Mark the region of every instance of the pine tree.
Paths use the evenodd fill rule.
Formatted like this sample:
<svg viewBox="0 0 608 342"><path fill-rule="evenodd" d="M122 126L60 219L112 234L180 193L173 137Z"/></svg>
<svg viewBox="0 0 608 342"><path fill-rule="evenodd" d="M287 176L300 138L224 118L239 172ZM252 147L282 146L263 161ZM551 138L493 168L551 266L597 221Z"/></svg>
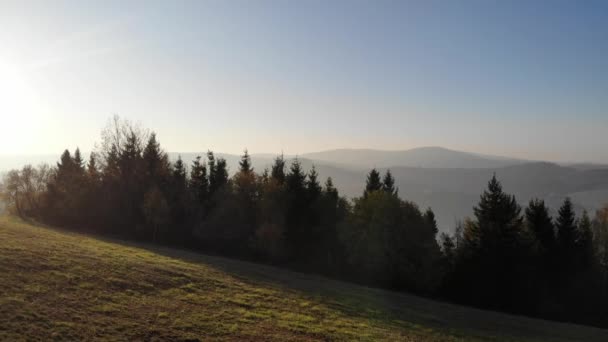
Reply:
<svg viewBox="0 0 608 342"><path fill-rule="evenodd" d="M90 155L89 160L87 166L87 174L90 180L95 181L95 182L100 180L100 175L99 168L97 164L97 157L96 153L92 152Z"/></svg>
<svg viewBox="0 0 608 342"><path fill-rule="evenodd" d="M423 216L425 220L431 229L430 230L431 234L432 232L433 238L438 232L438 228L436 220L435 215L432 209L429 206L425 212Z"/></svg>
<svg viewBox="0 0 608 342"><path fill-rule="evenodd" d="M593 235L592 230L592 224L587 211L584 211L578 224L578 230L577 232L578 238L576 242L582 268L583 267L589 267L593 263L594 259Z"/></svg>
<svg viewBox="0 0 608 342"><path fill-rule="evenodd" d="M390 170L387 170L383 179L382 184L382 190L390 194L396 195L397 194L397 190L395 187L395 181Z"/></svg>
<svg viewBox="0 0 608 342"><path fill-rule="evenodd" d="M285 189L287 196L287 213L286 218L287 228L285 236L293 258L300 258L303 254L303 249L308 243L309 236L305 230L305 217L309 211L308 210L306 194L306 176L301 167L300 161L296 158L291 164L289 172L286 177L285 182Z"/></svg>
<svg viewBox="0 0 608 342"><path fill-rule="evenodd" d="M292 163L290 167L290 171L286 177L286 183L288 191L301 192L305 188L305 184L306 176L303 171L301 165L300 161L296 158Z"/></svg>
<svg viewBox="0 0 608 342"><path fill-rule="evenodd" d="M253 172L253 168L251 166L251 159L247 149L246 150L245 148L244 153L239 162L239 171L243 173L248 173Z"/></svg>
<svg viewBox="0 0 608 342"><path fill-rule="evenodd" d="M520 214L522 210L517 203L514 196L504 193L501 184L494 175L488 184L488 188L483 193L478 204L473 210L477 220L468 225L465 232L465 245L471 249L472 257L472 264L471 273L466 276L473 285L469 290L469 295L485 304L502 309L518 307L532 303L533 294L528 287L527 279L533 274L529 264L530 247L524 234L523 220Z"/></svg>
<svg viewBox="0 0 608 342"><path fill-rule="evenodd" d="M80 169L84 169L84 161L81 155L80 149L77 147L75 151L73 160L74 162L75 167Z"/></svg>
<svg viewBox="0 0 608 342"><path fill-rule="evenodd" d="M569 262L573 256L578 238L577 229L577 224L575 214L571 200L567 197L558 211L558 217L556 221L557 235L557 241L560 252L563 258Z"/></svg>
<svg viewBox="0 0 608 342"><path fill-rule="evenodd" d="M381 179L380 174L375 168L370 171L370 172L367 177L366 183L366 187L364 193L364 197L367 197L371 192L380 190L384 187L383 186Z"/></svg>
<svg viewBox="0 0 608 342"><path fill-rule="evenodd" d="M196 200L200 204L205 204L208 194L208 189L209 185L208 181L206 165L203 163L201 163L201 156L197 156L193 163L191 169L189 185L190 189Z"/></svg>
<svg viewBox="0 0 608 342"><path fill-rule="evenodd" d="M260 178L261 178L261 183L263 184L267 184L269 180L270 177L268 168L265 168Z"/></svg>
<svg viewBox="0 0 608 342"><path fill-rule="evenodd" d="M209 177L208 175L209 183L209 195L212 195L217 190L218 182L217 177L217 173L216 160L213 152L208 150L207 154L207 158L208 171Z"/></svg>
<svg viewBox="0 0 608 342"><path fill-rule="evenodd" d="M186 187L186 169L181 157L182 156L178 156L178 158L174 164L173 167L173 184L181 189Z"/></svg>
<svg viewBox="0 0 608 342"><path fill-rule="evenodd" d="M70 175L73 171L75 168L74 160L71 156L70 152L67 148L63 153L60 158L60 162L57 163L57 174L60 178L61 176L59 175Z"/></svg>
<svg viewBox="0 0 608 342"><path fill-rule="evenodd" d="M218 158L217 161L215 169L215 189L219 189L223 187L228 184L229 177L227 163L225 159L223 158Z"/></svg>
<svg viewBox="0 0 608 342"><path fill-rule="evenodd" d="M157 140L155 133L151 133L142 154L144 173L146 180L146 187L158 186L165 185L169 170L169 160L167 154L161 149L160 144Z"/></svg>
<svg viewBox="0 0 608 342"><path fill-rule="evenodd" d="M306 181L306 185L309 201L314 202L319 196L321 194L322 188L318 180L318 174L314 165L313 165L311 169L308 174L308 180Z"/></svg>
<svg viewBox="0 0 608 342"><path fill-rule="evenodd" d="M333 183L333 179L330 177L328 177L325 183L325 187L324 192L329 195L336 198L337 200L338 196L338 192Z"/></svg>
<svg viewBox="0 0 608 342"><path fill-rule="evenodd" d="M284 183L286 178L285 171L285 162L283 154L282 153L279 157L275 158L274 164L272 165L271 172L271 178L277 182L277 183L282 184Z"/></svg>
<svg viewBox="0 0 608 342"><path fill-rule="evenodd" d="M110 149L107 153L105 157L105 165L103 169L103 178L107 181L112 180L116 180L119 176L120 169L119 166L119 153L116 145L112 145Z"/></svg>
<svg viewBox="0 0 608 342"><path fill-rule="evenodd" d="M481 240L488 247L493 248L501 240L506 239L509 244L514 243L519 240L522 226L521 208L517 203L515 197L507 194L503 192L501 184L494 175L488 184L488 189L484 191L480 199L478 206L474 208L474 213L480 226Z"/></svg>
<svg viewBox="0 0 608 342"><path fill-rule="evenodd" d="M554 249L555 245L555 229L547 208L543 200L535 199L530 201L528 206L525 211L525 217L527 226L531 233L533 234L541 249L541 253L546 253Z"/></svg>

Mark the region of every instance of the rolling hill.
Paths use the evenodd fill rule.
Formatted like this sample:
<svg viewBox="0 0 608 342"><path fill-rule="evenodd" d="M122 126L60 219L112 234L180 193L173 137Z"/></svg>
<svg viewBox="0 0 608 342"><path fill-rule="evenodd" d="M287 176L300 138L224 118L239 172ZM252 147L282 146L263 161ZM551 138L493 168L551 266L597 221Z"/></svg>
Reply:
<svg viewBox="0 0 608 342"><path fill-rule="evenodd" d="M249 340L280 341L344 340L431 341L607 341L608 331L579 325L552 322L474 309L430 300L406 294L369 288L267 266L145 244L136 244L119 240L103 239L32 225L7 216L0 219L0 340L12 341L23 340L178 340L183 341L212 340L232 341Z"/></svg>
<svg viewBox="0 0 608 342"><path fill-rule="evenodd" d="M525 160L495 156L490 156L466 152L452 150L440 147L421 147L413 149L400 151L372 150L373 149L340 149L304 154L301 156L304 158L347 166L367 168L374 167L378 168L401 167L436 168L494 168L525 163Z"/></svg>

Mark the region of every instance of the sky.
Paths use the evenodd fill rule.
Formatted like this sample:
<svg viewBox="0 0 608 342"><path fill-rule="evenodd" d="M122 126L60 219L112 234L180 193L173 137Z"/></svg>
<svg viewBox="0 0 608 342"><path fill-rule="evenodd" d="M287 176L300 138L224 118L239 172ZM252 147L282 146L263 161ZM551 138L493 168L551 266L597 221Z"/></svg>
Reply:
<svg viewBox="0 0 608 342"><path fill-rule="evenodd" d="M480 153L556 161L608 163L608 1L316 1L51 1L4 1L0 2L0 154L33 154L58 153L67 148L93 149L110 117L116 114L155 131L167 152L213 151L239 154L245 147L251 152L296 154L338 148L407 149L420 146L438 146Z"/></svg>

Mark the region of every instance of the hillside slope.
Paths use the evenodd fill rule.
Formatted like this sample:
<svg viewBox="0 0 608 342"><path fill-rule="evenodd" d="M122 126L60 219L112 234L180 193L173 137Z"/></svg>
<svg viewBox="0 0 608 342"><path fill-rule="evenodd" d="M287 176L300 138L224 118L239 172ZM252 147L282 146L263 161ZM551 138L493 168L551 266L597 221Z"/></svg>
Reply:
<svg viewBox="0 0 608 342"><path fill-rule="evenodd" d="M433 340L501 340L608 341L608 331L594 328L543 321L472 309L392 292L378 290L260 265L148 245L136 245L121 241L103 240L27 224L12 218L2 217L0 225L0 340L89 340L93 339L148 340L375 340L408 341Z"/></svg>

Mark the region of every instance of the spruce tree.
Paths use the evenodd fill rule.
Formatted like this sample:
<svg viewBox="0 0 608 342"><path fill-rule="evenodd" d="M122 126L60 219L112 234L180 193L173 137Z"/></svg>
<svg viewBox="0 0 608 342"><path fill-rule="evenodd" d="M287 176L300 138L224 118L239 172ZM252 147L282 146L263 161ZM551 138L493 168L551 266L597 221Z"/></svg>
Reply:
<svg viewBox="0 0 608 342"><path fill-rule="evenodd" d="M383 179L382 184L382 190L390 194L395 195L397 194L397 190L395 187L395 181L390 170L387 170Z"/></svg>
<svg viewBox="0 0 608 342"><path fill-rule="evenodd" d="M582 268L583 267L589 267L593 263L594 259L593 235L592 230L592 224L587 211L584 211L578 224L577 235L578 235L577 244L577 248Z"/></svg>
<svg viewBox="0 0 608 342"><path fill-rule="evenodd" d="M425 212L423 216L425 220L430 228L430 230L431 234L432 234L434 238L438 232L438 228L436 220L435 215L432 209L429 206Z"/></svg>
<svg viewBox="0 0 608 342"><path fill-rule="evenodd" d="M275 159L271 169L271 178L280 184L284 184L286 176L285 175L285 162L283 154L282 154L276 158Z"/></svg>
<svg viewBox="0 0 608 342"><path fill-rule="evenodd" d="M471 224L465 233L465 240L470 241L466 244L474 247L472 251L473 273L468 275L469 279L474 285L470 294L482 303L501 309L515 308L531 303L530 296L534 297L527 285L527 280L533 272L529 268L529 248L524 232L520 206L516 202L515 197L504 192L500 183L494 175L488 184L488 188L483 193L478 204L474 209L474 213L477 220Z"/></svg>
<svg viewBox="0 0 608 342"><path fill-rule="evenodd" d="M60 177L65 174L66 175L70 175L73 171L75 167L73 158L71 156L70 152L67 148L63 153L60 158L60 160L57 164L57 176ZM70 176L65 176L68 177Z"/></svg>
<svg viewBox="0 0 608 342"><path fill-rule="evenodd" d="M286 241L290 249L291 257L298 258L303 255L303 249L308 243L309 236L305 230L305 217L308 212L306 188L306 174L303 172L300 161L296 158L291 164L289 172L286 177L285 182L285 190L288 198L286 221L287 225L285 235Z"/></svg>
<svg viewBox="0 0 608 342"><path fill-rule="evenodd" d="M577 228L577 224L572 202L569 198L566 198L563 203L558 212L558 216L556 221L557 237L557 241L560 254L567 262L571 261L576 249L576 242L578 239Z"/></svg>
<svg viewBox="0 0 608 342"><path fill-rule="evenodd" d="M313 165L311 169L308 174L308 179L306 182L306 186L309 199L312 202L316 200L319 196L321 194L322 188L318 180L318 174L314 165Z"/></svg>
<svg viewBox="0 0 608 342"><path fill-rule="evenodd" d="M512 244L520 238L522 220L520 207L517 203L515 197L507 194L503 192L501 184L494 175L488 184L488 187L481 196L478 205L473 210L480 228L482 243L487 243L487 247L492 247L501 240L506 239Z"/></svg>
<svg viewBox="0 0 608 342"><path fill-rule="evenodd" d="M216 160L213 152L208 150L207 155L208 174L209 184L209 195L211 195L216 191L218 186L217 173Z"/></svg>
<svg viewBox="0 0 608 342"><path fill-rule="evenodd" d="M229 177L229 173L226 160L223 158L218 158L216 162L215 171L215 175L214 179L216 184L215 185L215 189L219 189L223 187L228 184Z"/></svg>
<svg viewBox="0 0 608 342"><path fill-rule="evenodd" d="M544 201L539 199L534 199L530 201L528 206L525 211L525 219L528 229L533 235L538 244L541 249L541 253L546 253L554 249L555 245L555 228Z"/></svg>
<svg viewBox="0 0 608 342"><path fill-rule="evenodd" d="M251 159L247 149L246 150L245 148L244 153L239 162L239 171L243 173L248 173L253 172L253 169L251 165Z"/></svg>
<svg viewBox="0 0 608 342"><path fill-rule="evenodd" d="M337 200L338 196L338 192L333 183L333 179L330 177L328 177L325 183L325 187L324 192L329 195L336 198Z"/></svg>
<svg viewBox="0 0 608 342"><path fill-rule="evenodd" d="M380 190L384 187L383 186L381 179L380 174L374 167L369 173L367 177L365 190L364 193L364 197L367 197L371 192Z"/></svg>
<svg viewBox="0 0 608 342"><path fill-rule="evenodd" d="M77 147L75 151L73 160L74 162L75 167L80 169L84 169L84 161L81 154L80 149Z"/></svg>
<svg viewBox="0 0 608 342"><path fill-rule="evenodd" d="M208 189L209 185L208 181L206 165L201 162L201 156L197 156L192 165L191 170L189 184L190 189L196 200L200 204L204 204L207 199L208 193Z"/></svg>
<svg viewBox="0 0 608 342"><path fill-rule="evenodd" d="M98 181L100 178L99 166L97 164L97 157L96 153L92 152L91 152L87 166L87 174L89 178L93 181Z"/></svg>
<svg viewBox="0 0 608 342"><path fill-rule="evenodd" d="M145 146L142 154L144 173L146 180L146 187L149 188L153 186L160 186L164 185L167 174L168 176L169 165L168 155L161 149L160 144L157 140L155 133L151 133Z"/></svg>
<svg viewBox="0 0 608 342"><path fill-rule="evenodd" d="M173 167L173 185L180 188L180 189L185 188L186 184L186 169L182 159L179 155L178 158L174 164Z"/></svg>

